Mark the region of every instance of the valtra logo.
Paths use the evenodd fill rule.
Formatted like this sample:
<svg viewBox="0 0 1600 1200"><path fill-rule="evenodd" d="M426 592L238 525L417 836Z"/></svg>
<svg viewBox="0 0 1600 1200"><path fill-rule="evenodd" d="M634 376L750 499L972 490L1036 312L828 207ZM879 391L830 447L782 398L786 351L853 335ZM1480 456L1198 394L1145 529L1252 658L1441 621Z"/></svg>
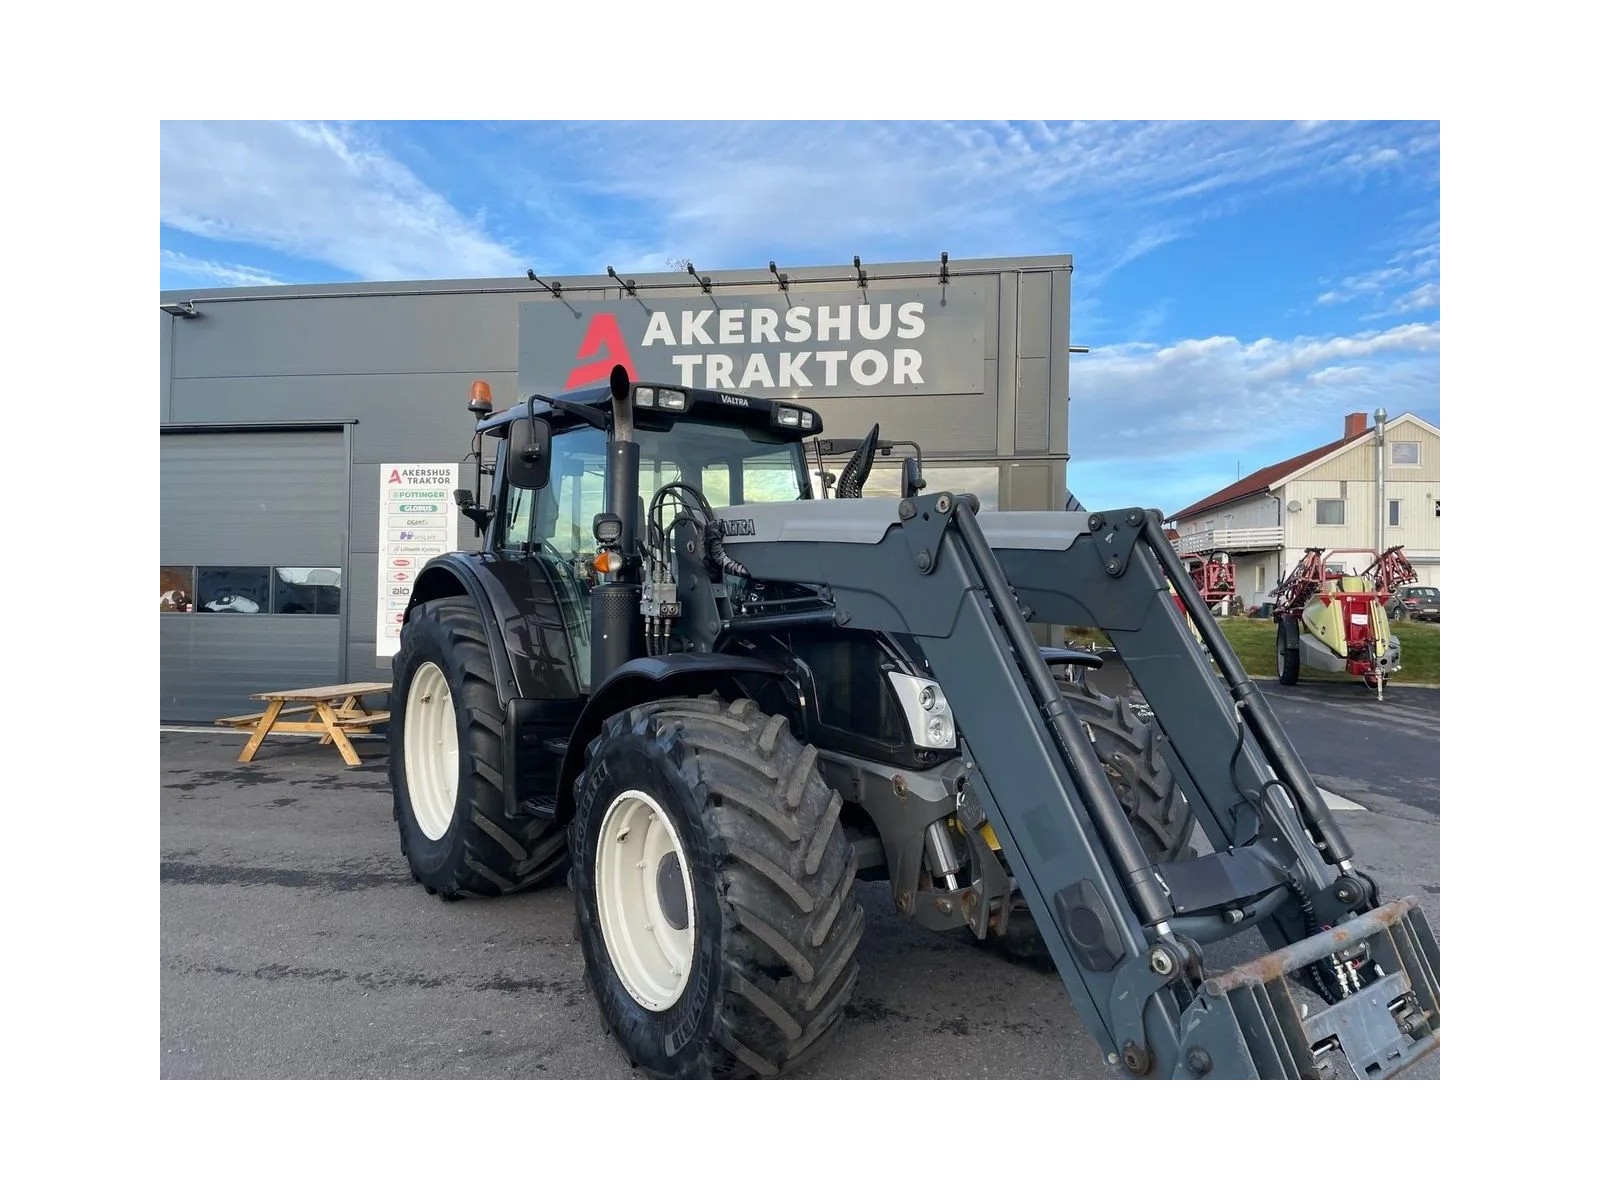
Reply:
<svg viewBox="0 0 1600 1200"><path fill-rule="evenodd" d="M565 387L569 390L607 381L614 365L621 364L632 378L636 373L627 344L618 326L615 316L607 313L600 313L591 318L577 355L579 363L568 376Z"/></svg>

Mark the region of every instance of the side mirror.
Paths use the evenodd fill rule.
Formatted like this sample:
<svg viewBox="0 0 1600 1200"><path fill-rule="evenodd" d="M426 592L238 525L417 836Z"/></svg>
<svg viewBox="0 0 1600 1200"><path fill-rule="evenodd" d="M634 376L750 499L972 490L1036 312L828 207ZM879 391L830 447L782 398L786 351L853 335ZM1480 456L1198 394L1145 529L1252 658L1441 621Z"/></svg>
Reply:
<svg viewBox="0 0 1600 1200"><path fill-rule="evenodd" d="M507 477L512 486L532 490L542 490L548 483L551 469L550 456L551 431L547 419L537 418L514 421L508 440Z"/></svg>
<svg viewBox="0 0 1600 1200"><path fill-rule="evenodd" d="M919 460L914 457L908 456L901 462L901 485L900 489L902 498L912 498L926 488L926 482L921 472Z"/></svg>

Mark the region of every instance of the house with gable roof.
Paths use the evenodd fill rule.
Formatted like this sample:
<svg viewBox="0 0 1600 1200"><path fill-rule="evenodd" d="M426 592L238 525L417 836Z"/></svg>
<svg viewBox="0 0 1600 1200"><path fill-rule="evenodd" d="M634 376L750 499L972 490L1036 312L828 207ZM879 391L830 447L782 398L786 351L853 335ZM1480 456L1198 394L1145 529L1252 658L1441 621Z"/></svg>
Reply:
<svg viewBox="0 0 1600 1200"><path fill-rule="evenodd" d="M1382 481L1379 470L1379 431L1363 412L1346 415L1342 437L1255 471L1166 518L1180 554L1229 553L1236 569L1236 590L1248 607L1263 603L1308 546L1324 548L1328 560L1358 572L1371 562L1372 550L1401 544L1421 583L1440 585L1440 429L1407 412L1385 422L1382 432Z"/></svg>

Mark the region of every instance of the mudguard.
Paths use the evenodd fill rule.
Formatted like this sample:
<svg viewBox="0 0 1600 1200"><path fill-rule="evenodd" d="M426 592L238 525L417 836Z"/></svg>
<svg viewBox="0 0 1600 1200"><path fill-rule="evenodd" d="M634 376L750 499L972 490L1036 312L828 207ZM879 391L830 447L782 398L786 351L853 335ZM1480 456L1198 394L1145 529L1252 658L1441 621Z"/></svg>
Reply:
<svg viewBox="0 0 1600 1200"><path fill-rule="evenodd" d="M605 720L613 714L649 700L676 695L686 695L733 686L739 674L784 675L783 668L766 660L727 653L676 653L653 658L635 658L619 668L587 702L567 743L554 801L545 808L529 808L530 814L563 821L570 819L573 808L571 796L573 784L583 767L588 743L598 735Z"/></svg>

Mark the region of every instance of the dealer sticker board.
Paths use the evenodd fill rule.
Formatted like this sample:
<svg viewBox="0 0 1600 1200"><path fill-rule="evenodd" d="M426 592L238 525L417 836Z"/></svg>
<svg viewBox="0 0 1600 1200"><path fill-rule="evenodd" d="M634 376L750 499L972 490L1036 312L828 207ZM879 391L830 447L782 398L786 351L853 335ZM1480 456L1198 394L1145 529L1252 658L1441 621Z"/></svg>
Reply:
<svg viewBox="0 0 1600 1200"><path fill-rule="evenodd" d="M452 494L458 485L459 463L435 464L382 464L380 474L379 533L379 577L376 642L377 658L391 658L400 648L400 630L412 588L421 567L431 558L456 549L457 521Z"/></svg>

